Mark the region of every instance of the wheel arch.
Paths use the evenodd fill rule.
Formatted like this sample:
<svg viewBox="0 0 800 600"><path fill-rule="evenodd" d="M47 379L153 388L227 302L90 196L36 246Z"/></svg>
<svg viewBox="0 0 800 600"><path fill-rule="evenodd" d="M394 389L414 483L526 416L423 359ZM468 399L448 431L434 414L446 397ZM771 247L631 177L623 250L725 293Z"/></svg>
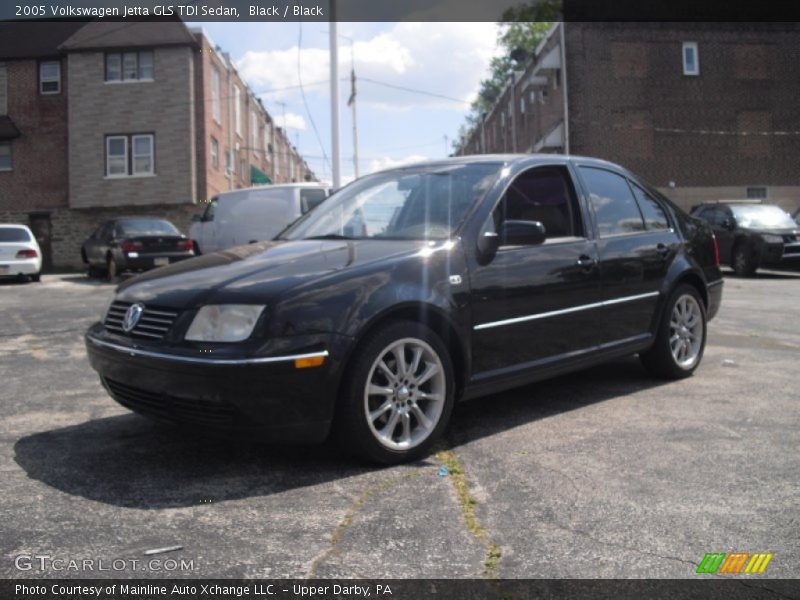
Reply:
<svg viewBox="0 0 800 600"><path fill-rule="evenodd" d="M390 322L403 321L411 321L424 324L437 334L448 349L453 366L456 385L456 398L460 397L464 390L466 383L469 364L466 346L453 323L441 309L432 304L421 302L414 302L395 306L377 315L366 324L350 346L350 349L343 359L342 375L339 385L340 390L345 381L353 357L372 332Z"/></svg>

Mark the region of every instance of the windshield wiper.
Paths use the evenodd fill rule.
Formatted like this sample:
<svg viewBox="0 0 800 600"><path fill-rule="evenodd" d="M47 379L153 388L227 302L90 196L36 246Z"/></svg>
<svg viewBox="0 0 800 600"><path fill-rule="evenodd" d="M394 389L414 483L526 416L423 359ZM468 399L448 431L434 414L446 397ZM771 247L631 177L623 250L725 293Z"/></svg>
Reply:
<svg viewBox="0 0 800 600"><path fill-rule="evenodd" d="M353 237L339 234L327 234L323 235L312 236L303 238L301 239L305 240L351 240L358 239Z"/></svg>

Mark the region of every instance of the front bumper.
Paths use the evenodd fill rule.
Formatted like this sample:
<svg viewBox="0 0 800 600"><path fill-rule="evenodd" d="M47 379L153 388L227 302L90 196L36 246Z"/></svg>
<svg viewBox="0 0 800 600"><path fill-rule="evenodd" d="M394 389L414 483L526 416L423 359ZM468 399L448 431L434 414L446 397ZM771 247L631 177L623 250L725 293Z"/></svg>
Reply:
<svg viewBox="0 0 800 600"><path fill-rule="evenodd" d="M91 327L85 337L89 360L110 395L123 406L159 421L200 428L220 435L233 435L259 441L291 442L302 441L313 443L323 441L329 433L339 381L341 360L350 338L333 334L284 338L274 345L281 352L254 356L221 355L198 349L193 355L189 348L180 353L138 343L131 339L109 333L98 323ZM324 356L325 362L319 367L297 369L293 360L305 356Z"/></svg>

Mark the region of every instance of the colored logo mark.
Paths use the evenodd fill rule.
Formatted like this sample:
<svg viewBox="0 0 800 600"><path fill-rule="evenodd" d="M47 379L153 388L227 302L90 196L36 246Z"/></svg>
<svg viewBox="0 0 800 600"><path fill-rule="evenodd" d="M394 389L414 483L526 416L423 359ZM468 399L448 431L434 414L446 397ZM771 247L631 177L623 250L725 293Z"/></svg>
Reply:
<svg viewBox="0 0 800 600"><path fill-rule="evenodd" d="M706 553L699 565L696 572L711 574L717 573L722 574L738 574L742 573L759 574L764 573L769 563L773 557L773 553L758 553L737 552L729 554L721 553Z"/></svg>

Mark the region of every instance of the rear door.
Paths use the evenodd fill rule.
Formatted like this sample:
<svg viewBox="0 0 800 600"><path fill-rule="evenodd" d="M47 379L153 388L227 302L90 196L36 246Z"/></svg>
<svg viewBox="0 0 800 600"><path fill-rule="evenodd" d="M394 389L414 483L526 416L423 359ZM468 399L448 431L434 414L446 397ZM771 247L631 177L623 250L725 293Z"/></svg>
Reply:
<svg viewBox="0 0 800 600"><path fill-rule="evenodd" d="M600 283L594 242L586 235L585 214L581 209L568 168L565 164L532 167L516 176L484 225L484 231L498 231L504 220L522 220L539 221L545 226L547 238L544 244L533 246L502 246L488 262L473 257L470 266L470 280L473 321L472 349L474 378L478 380L510 373L565 359L593 348L597 345L596 324L599 319Z"/></svg>
<svg viewBox="0 0 800 600"><path fill-rule="evenodd" d="M579 170L594 218L602 286L603 315L602 324L602 344L610 346L636 342L650 334L663 279L678 250L680 240L673 229L663 208L644 188L630 181L621 173L592 165L580 165Z"/></svg>
<svg viewBox="0 0 800 600"><path fill-rule="evenodd" d="M198 224L200 229L197 241L198 241L201 253L211 253L217 251L216 232L217 224L215 215L219 204L219 197L217 196L211 199L206 208Z"/></svg>

